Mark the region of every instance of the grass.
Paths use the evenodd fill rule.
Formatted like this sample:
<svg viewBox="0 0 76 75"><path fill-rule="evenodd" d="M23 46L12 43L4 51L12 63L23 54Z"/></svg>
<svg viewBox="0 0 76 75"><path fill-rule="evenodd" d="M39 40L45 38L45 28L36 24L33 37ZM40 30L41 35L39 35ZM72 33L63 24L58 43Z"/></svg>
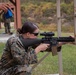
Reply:
<svg viewBox="0 0 76 75"><path fill-rule="evenodd" d="M5 44L4 43L0 43L0 57L1 57L3 50Z"/></svg>
<svg viewBox="0 0 76 75"><path fill-rule="evenodd" d="M63 66L63 71L64 75L76 75L76 46L74 45L68 44L63 46L62 47L62 52ZM59 69L58 71L59 67L58 69L58 55L54 56L53 57L51 51L50 54L37 66L33 71L32 75L40 75L49 74L53 74L58 73ZM5 44L1 43L0 44L0 57L1 57L3 50ZM41 53L40 53L36 56L38 56L38 60L41 60L39 59L47 53L45 52Z"/></svg>
<svg viewBox="0 0 76 75"><path fill-rule="evenodd" d="M76 56L76 46L72 45L64 45L62 48L62 52L63 66L63 71L64 75L76 75L76 58L75 60ZM42 64L41 62L35 69L34 68L33 75L39 75L50 74L54 74L58 73L59 69L58 71L59 67L58 69L58 55L56 56L52 56L51 52L49 56L48 54L48 57L45 58L43 62L42 60ZM39 60L45 53L39 53L38 56Z"/></svg>

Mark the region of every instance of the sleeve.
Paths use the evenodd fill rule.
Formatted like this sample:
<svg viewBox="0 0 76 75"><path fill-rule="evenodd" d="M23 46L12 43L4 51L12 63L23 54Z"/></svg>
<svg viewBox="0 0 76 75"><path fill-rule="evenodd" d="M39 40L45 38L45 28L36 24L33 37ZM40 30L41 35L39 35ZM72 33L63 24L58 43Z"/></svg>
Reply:
<svg viewBox="0 0 76 75"><path fill-rule="evenodd" d="M14 41L11 45L11 53L14 60L14 61L20 65L24 65L24 64L28 63L28 59L27 58L28 56L24 49L19 41L15 42Z"/></svg>
<svg viewBox="0 0 76 75"><path fill-rule="evenodd" d="M33 64L37 63L38 59L37 61L37 56L34 49L33 50L31 49L28 53L29 60L29 64Z"/></svg>

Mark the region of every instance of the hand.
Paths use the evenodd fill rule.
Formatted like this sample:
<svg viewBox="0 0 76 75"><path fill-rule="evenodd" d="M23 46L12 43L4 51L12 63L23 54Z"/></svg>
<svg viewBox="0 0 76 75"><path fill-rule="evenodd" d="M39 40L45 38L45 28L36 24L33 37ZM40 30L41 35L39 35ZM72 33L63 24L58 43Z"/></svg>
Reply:
<svg viewBox="0 0 76 75"><path fill-rule="evenodd" d="M74 42L70 42L70 44L76 45L75 40ZM76 38L72 35L68 36L71 37L75 39Z"/></svg>
<svg viewBox="0 0 76 75"><path fill-rule="evenodd" d="M57 46L59 47L68 43L69 42L59 42Z"/></svg>
<svg viewBox="0 0 76 75"><path fill-rule="evenodd" d="M0 6L0 10L2 10L6 13L8 10L9 8L12 12L13 13L14 13L11 8L14 8L14 6L8 3L1 3Z"/></svg>
<svg viewBox="0 0 76 75"><path fill-rule="evenodd" d="M1 4L0 5L0 10L4 10L2 11L7 12L8 8L9 8L7 4L3 3Z"/></svg>
<svg viewBox="0 0 76 75"><path fill-rule="evenodd" d="M41 44L35 48L35 50L36 54L40 52L40 51L44 51L48 48L50 44Z"/></svg>

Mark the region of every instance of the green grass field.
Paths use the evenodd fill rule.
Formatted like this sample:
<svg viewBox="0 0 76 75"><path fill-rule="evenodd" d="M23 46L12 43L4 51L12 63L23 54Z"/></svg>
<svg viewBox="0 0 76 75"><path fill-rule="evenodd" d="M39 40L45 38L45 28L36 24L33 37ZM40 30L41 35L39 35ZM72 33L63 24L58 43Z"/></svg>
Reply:
<svg viewBox="0 0 76 75"><path fill-rule="evenodd" d="M64 75L76 75L76 46L74 45L68 44L63 46L62 47L62 52L63 66L63 71ZM58 65L58 55L54 56L52 56L51 51L50 53L38 66L33 70L33 74L31 75L41 75L50 74L54 74L58 73L59 70ZM0 44L0 57L1 57L3 49L5 44L1 43ZM38 56L38 60L47 52L42 52L44 53L40 53L36 56Z"/></svg>
<svg viewBox="0 0 76 75"><path fill-rule="evenodd" d="M63 66L63 71L64 75L76 75L76 58L75 60L76 56L76 46L72 45L66 45L62 46L62 52ZM39 75L50 74L54 74L58 73L59 70L58 65L58 55L56 56L52 56L51 52L50 55L46 58L45 59L42 63L41 62L33 72L33 75ZM38 58L41 58L44 54L45 53L40 53L38 56Z"/></svg>

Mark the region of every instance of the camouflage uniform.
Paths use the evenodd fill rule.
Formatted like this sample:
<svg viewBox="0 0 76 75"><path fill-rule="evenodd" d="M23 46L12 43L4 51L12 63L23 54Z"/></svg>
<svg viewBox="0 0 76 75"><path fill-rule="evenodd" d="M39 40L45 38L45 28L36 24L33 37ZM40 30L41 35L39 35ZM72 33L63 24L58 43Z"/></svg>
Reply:
<svg viewBox="0 0 76 75"><path fill-rule="evenodd" d="M6 19L3 13L3 20L5 28L5 33L11 33L10 30L11 29L10 25L11 19L10 18Z"/></svg>
<svg viewBox="0 0 76 75"><path fill-rule="evenodd" d="M5 33L10 33L10 19L5 19L4 23L5 29Z"/></svg>
<svg viewBox="0 0 76 75"><path fill-rule="evenodd" d="M22 42L21 42L19 37L12 37L10 38L9 38L7 42L3 53L0 61L0 75L28 75L32 74L29 72L30 68L29 65L32 64L37 63L37 57L34 50L31 50L30 46L27 51L24 49Z"/></svg>

